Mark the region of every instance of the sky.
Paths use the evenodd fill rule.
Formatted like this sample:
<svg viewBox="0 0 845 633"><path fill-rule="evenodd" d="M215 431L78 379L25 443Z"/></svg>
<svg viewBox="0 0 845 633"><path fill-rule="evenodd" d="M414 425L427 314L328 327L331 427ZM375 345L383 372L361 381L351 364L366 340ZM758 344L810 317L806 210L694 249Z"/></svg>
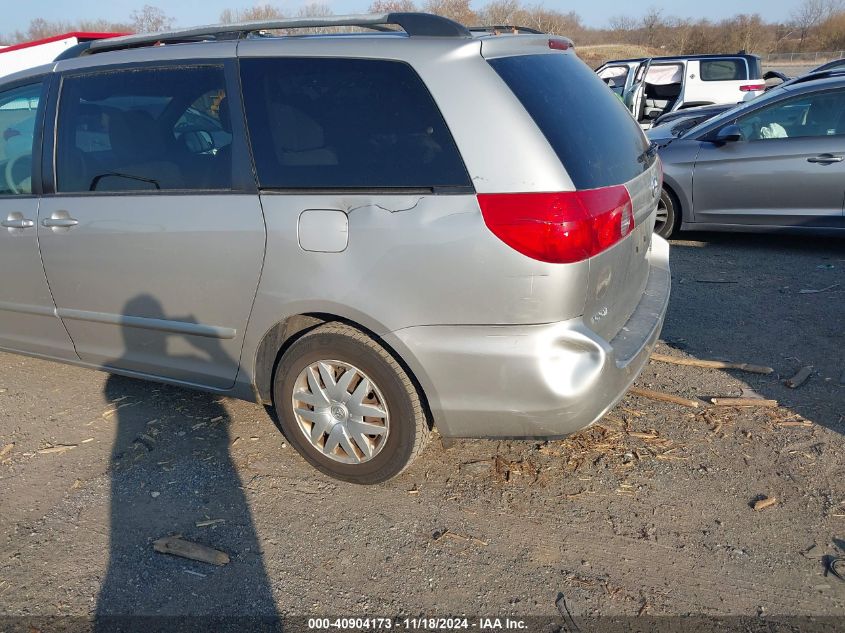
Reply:
<svg viewBox="0 0 845 633"><path fill-rule="evenodd" d="M269 2L289 14L295 13L298 7L306 2L302 0L111 0L99 0L0 0L3 18L0 22L0 32L6 33L25 29L32 18L41 17L48 19L70 21L101 18L113 21L126 20L132 11L146 4L158 6L175 19L177 26L192 26L217 22L221 11L226 8L242 8ZM638 17L650 7L661 8L665 14L682 17L718 19L741 13L760 13L767 21L784 21L801 0L676 0L643 0L639 3L615 0L540 0L547 8L578 12L587 26L604 27L612 15L632 15ZM371 0L321 0L339 13L365 12ZM487 0L473 0L473 7L479 9ZM527 0L525 4L535 4L536 0Z"/></svg>

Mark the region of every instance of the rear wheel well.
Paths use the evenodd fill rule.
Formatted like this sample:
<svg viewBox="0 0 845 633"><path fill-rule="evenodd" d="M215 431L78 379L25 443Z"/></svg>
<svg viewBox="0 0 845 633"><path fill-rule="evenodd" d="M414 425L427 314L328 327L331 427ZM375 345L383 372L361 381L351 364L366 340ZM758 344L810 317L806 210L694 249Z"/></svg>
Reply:
<svg viewBox="0 0 845 633"><path fill-rule="evenodd" d="M274 325L262 338L256 354L254 381L261 404L272 404L272 395L275 373L281 358L290 346L303 335L321 325L331 322L343 323L362 332L377 342L400 364L416 388L430 429L433 419L425 392L411 369L401 356L380 337L370 330L351 320L331 314L319 313L308 313L290 316Z"/></svg>

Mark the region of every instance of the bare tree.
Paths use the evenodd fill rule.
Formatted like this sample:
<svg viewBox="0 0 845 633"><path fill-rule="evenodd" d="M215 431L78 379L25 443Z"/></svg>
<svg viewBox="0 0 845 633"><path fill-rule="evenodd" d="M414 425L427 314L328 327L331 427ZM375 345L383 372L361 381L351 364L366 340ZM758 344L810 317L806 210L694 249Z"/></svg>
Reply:
<svg viewBox="0 0 845 633"><path fill-rule="evenodd" d="M841 11L843 7L843 0L804 0L800 6L792 12L791 18L800 38L798 48L802 51L806 40L812 31L822 23Z"/></svg>
<svg viewBox="0 0 845 633"><path fill-rule="evenodd" d="M140 10L136 10L131 13L130 18L131 26L132 30L139 33L144 32L155 32L168 30L172 27L173 19L166 15L162 9L151 5L144 5Z"/></svg>
<svg viewBox="0 0 845 633"><path fill-rule="evenodd" d="M647 11L641 20L641 27L643 35L643 44L652 47L657 43L659 33L665 25L664 17L662 10L656 7L652 6Z"/></svg>
<svg viewBox="0 0 845 633"><path fill-rule="evenodd" d="M608 22L610 30L618 32L625 31L631 31L637 28L637 20L631 16L623 15L617 15L609 18Z"/></svg>
<svg viewBox="0 0 845 633"><path fill-rule="evenodd" d="M369 13L408 12L412 12L418 10L413 0L374 0L369 7Z"/></svg>
<svg viewBox="0 0 845 633"><path fill-rule="evenodd" d="M267 4L262 5L256 5L250 8L239 10L225 9L220 16L220 21L227 24L246 21L279 19L284 17L283 13L273 5Z"/></svg>
<svg viewBox="0 0 845 633"><path fill-rule="evenodd" d="M522 10L519 0L493 0L484 7L479 16L481 23L489 25L504 25L513 24L517 21L516 17Z"/></svg>
<svg viewBox="0 0 845 633"><path fill-rule="evenodd" d="M425 0L422 7L424 11L447 17L460 23L467 25L477 23L477 16L470 6L470 0Z"/></svg>
<svg viewBox="0 0 845 633"><path fill-rule="evenodd" d="M329 5L317 2L312 2L302 6L297 13L298 17L306 18L310 17L317 18L330 16L334 13ZM326 34L338 32L348 31L349 29L333 27L310 27L296 30L298 34Z"/></svg>

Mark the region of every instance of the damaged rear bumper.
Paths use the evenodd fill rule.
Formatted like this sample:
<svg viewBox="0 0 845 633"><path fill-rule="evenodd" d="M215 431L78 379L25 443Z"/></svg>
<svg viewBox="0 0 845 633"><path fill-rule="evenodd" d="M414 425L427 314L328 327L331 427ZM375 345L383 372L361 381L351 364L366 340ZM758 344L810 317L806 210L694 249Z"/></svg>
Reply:
<svg viewBox="0 0 845 633"><path fill-rule="evenodd" d="M669 243L654 235L650 256L650 273L644 295L633 314L612 341L605 341L586 326L581 318L551 324L494 326L426 326L405 328L391 333L384 338L407 362L423 388L436 425L442 435L449 437L484 437L551 438L566 436L593 423L618 402L642 370L659 336L668 304L671 283L668 260Z"/></svg>

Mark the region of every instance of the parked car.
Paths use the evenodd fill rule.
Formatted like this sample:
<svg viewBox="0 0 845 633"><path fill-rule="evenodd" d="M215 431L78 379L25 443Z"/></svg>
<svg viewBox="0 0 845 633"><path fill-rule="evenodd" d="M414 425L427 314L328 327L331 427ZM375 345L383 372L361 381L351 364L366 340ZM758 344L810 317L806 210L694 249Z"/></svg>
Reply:
<svg viewBox="0 0 845 633"><path fill-rule="evenodd" d="M421 452L433 423L444 437L560 438L594 422L619 400L644 366L659 334L669 297L668 243L652 234L660 187L660 162L638 125L564 39L536 34L475 36L455 22L427 14L400 13L237 24L93 42L80 56L13 76L0 84L0 107L22 97L38 102L30 164L33 195L19 195L16 179L0 191L0 266L7 280L0 286L0 349L254 401L273 407L289 441L312 465L337 478L375 484L399 473ZM265 30L356 25L383 31L387 23L406 31L301 37L252 35Z"/></svg>
<svg viewBox="0 0 845 633"><path fill-rule="evenodd" d="M702 106L673 112L662 115L656 120L649 134L652 139L678 137L693 127L717 115L734 108L740 104L719 104L721 105ZM780 84L767 88L767 92L775 90L785 89L792 85L829 77L845 76L845 66L833 66L827 69L814 70L804 75L792 78L787 78Z"/></svg>
<svg viewBox="0 0 845 633"><path fill-rule="evenodd" d="M657 118L666 113L702 105L721 104L731 104L752 99L765 91L765 84L762 78L761 63L759 56L741 53L736 55L700 55L627 59L610 61L597 69L597 73L623 100L638 122L649 127Z"/></svg>
<svg viewBox="0 0 845 633"><path fill-rule="evenodd" d="M677 136L665 135L665 125L648 132L658 147L666 172L656 228L659 235L667 236L679 229L750 231L797 231L845 234L843 203L845 199L845 74L798 81L771 91L756 100L727 111Z"/></svg>
<svg viewBox="0 0 845 633"><path fill-rule="evenodd" d="M737 106L737 102L736 103L720 104L692 107L663 114L654 121L654 127L667 124L674 123L684 120L689 122L693 121L697 124Z"/></svg>

